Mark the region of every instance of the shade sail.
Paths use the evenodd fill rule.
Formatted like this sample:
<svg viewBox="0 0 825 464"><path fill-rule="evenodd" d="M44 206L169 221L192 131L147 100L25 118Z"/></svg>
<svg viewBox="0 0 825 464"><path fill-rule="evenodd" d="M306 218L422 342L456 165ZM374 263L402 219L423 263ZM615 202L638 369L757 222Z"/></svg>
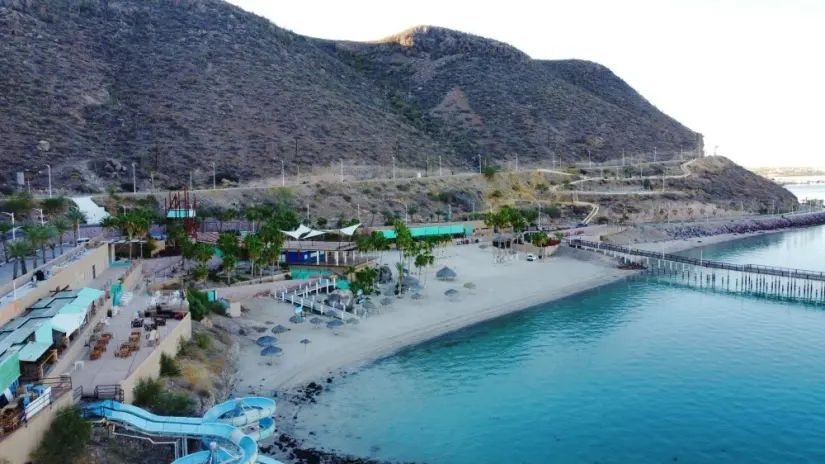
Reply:
<svg viewBox="0 0 825 464"><path fill-rule="evenodd" d="M298 227L298 228L292 231L282 231L282 232L291 237L295 239L300 239L302 235L312 230L308 227L302 224Z"/></svg>
<svg viewBox="0 0 825 464"><path fill-rule="evenodd" d="M351 236L354 234L356 229L362 225L360 223L355 225L340 229L340 233L344 235Z"/></svg>
<svg viewBox="0 0 825 464"><path fill-rule="evenodd" d="M311 231L302 237L303 239L307 239L326 234L327 232L328 231L314 230L309 230Z"/></svg>
<svg viewBox="0 0 825 464"><path fill-rule="evenodd" d="M67 337L68 336L75 332L82 324L85 318L85 314L59 314L52 319L52 326L53 330L64 333Z"/></svg>
<svg viewBox="0 0 825 464"><path fill-rule="evenodd" d="M26 362L35 362L52 346L52 342L42 342L39 341L35 342L31 342L24 346L19 352L19 360Z"/></svg>

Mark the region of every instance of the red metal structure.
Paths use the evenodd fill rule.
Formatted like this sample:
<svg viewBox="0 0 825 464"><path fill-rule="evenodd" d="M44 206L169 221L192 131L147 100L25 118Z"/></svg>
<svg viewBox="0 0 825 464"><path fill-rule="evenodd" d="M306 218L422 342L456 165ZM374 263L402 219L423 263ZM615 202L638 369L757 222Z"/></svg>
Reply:
<svg viewBox="0 0 825 464"><path fill-rule="evenodd" d="M182 224L186 232L193 240L197 240L198 228L196 215L197 205L197 200L193 194L191 197L187 188L182 192L169 193L168 198L164 198L164 208L166 215L167 226L174 224Z"/></svg>

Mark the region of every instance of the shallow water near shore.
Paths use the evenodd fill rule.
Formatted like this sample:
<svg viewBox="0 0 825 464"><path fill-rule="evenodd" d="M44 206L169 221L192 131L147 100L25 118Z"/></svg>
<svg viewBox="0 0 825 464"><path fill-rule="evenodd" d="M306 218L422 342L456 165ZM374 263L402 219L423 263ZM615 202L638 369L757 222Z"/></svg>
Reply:
<svg viewBox="0 0 825 464"><path fill-rule="evenodd" d="M297 436L346 453L379 458L433 463L610 462L825 462L825 312L823 308L677 288L640 280L615 284L477 326L407 350L342 379L299 414ZM742 263L765 264L825 271L825 226L756 237L706 248L704 257Z"/></svg>

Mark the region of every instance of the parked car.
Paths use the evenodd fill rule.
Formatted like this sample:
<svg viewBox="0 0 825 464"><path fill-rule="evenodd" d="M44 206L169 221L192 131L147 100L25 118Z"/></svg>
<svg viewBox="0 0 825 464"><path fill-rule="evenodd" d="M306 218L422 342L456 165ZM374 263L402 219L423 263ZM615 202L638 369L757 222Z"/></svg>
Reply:
<svg viewBox="0 0 825 464"><path fill-rule="evenodd" d="M536 255L532 254L527 254L527 258L526 256L527 261L536 261L534 260L538 259Z"/></svg>

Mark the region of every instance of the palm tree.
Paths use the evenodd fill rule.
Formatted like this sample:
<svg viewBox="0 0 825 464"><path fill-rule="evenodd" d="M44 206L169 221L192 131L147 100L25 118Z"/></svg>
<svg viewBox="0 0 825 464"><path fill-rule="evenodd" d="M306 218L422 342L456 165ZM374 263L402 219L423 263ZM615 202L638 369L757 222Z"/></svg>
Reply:
<svg viewBox="0 0 825 464"><path fill-rule="evenodd" d="M27 275L26 258L31 252L31 246L24 240L18 239L9 242L6 249L8 254L7 257L15 258L13 272L13 280L18 278L18 262L22 267L22 275Z"/></svg>
<svg viewBox="0 0 825 464"><path fill-rule="evenodd" d="M235 268L237 264L237 257L233 254L228 254L224 252L222 259L222 267L226 273L227 279L227 284L231 285L230 277L231 279L231 273Z"/></svg>
<svg viewBox="0 0 825 464"><path fill-rule="evenodd" d="M209 274L209 268L203 264L197 264L192 270L192 275L195 280L200 282L205 281Z"/></svg>
<svg viewBox="0 0 825 464"><path fill-rule="evenodd" d="M183 236L186 238L180 242L179 246L181 253L183 269L186 270L186 261L196 258L197 248L197 243L190 240L188 236Z"/></svg>
<svg viewBox="0 0 825 464"><path fill-rule="evenodd" d="M197 243L195 249L194 257L200 264L205 266L212 258L214 251L212 246L208 244L204 243Z"/></svg>
<svg viewBox="0 0 825 464"><path fill-rule="evenodd" d="M251 266L251 275L254 276L254 267L256 262L259 262L264 246L264 244L260 237L256 234L252 233L247 235L244 239L244 243Z"/></svg>
<svg viewBox="0 0 825 464"><path fill-rule="evenodd" d="M383 261L383 256L384 252L389 250L390 248L389 240L384 236L384 234L378 231L373 231L370 237L371 245L372 250L379 252L379 265L381 265Z"/></svg>
<svg viewBox="0 0 825 464"><path fill-rule="evenodd" d="M5 262L8 263L9 261L9 253L7 247L7 235L12 229L12 225L10 221L0 220L0 241L2 241L3 251L5 258Z"/></svg>
<svg viewBox="0 0 825 464"><path fill-rule="evenodd" d="M63 243L63 237L65 233L72 230L72 223L65 216L59 216L51 221L54 228L57 234L57 239L59 243L61 256L64 252Z"/></svg>
<svg viewBox="0 0 825 464"><path fill-rule="evenodd" d="M77 246L78 237L80 224L87 222L87 217L86 213L82 211L79 208L75 207L69 210L66 215L66 219L70 221L73 225L73 229L72 229L74 241L74 245Z"/></svg>
<svg viewBox="0 0 825 464"><path fill-rule="evenodd" d="M118 235L122 236L122 216L118 215L110 215L103 218L100 222L100 226L105 229L112 231L117 231Z"/></svg>
<svg viewBox="0 0 825 464"><path fill-rule="evenodd" d="M40 205L46 215L50 217L54 215L62 214L66 209L72 202L66 197L59 196L57 197L43 199L40 203Z"/></svg>
<svg viewBox="0 0 825 464"><path fill-rule="evenodd" d="M220 212L217 216L219 223L219 232L223 232L223 226L224 222L234 220L237 216L236 210L230 208Z"/></svg>
<svg viewBox="0 0 825 464"><path fill-rule="evenodd" d="M397 281L397 292L400 299L401 286L401 283L403 278L403 274L405 267L403 261L395 262L395 266L397 271L398 276Z"/></svg>
<svg viewBox="0 0 825 464"><path fill-rule="evenodd" d="M33 258L33 267L38 267L38 260L37 249L42 245L43 262L46 263L45 243L49 238L49 231L46 226L44 226L29 224L31 225L24 226L26 237L28 238Z"/></svg>

